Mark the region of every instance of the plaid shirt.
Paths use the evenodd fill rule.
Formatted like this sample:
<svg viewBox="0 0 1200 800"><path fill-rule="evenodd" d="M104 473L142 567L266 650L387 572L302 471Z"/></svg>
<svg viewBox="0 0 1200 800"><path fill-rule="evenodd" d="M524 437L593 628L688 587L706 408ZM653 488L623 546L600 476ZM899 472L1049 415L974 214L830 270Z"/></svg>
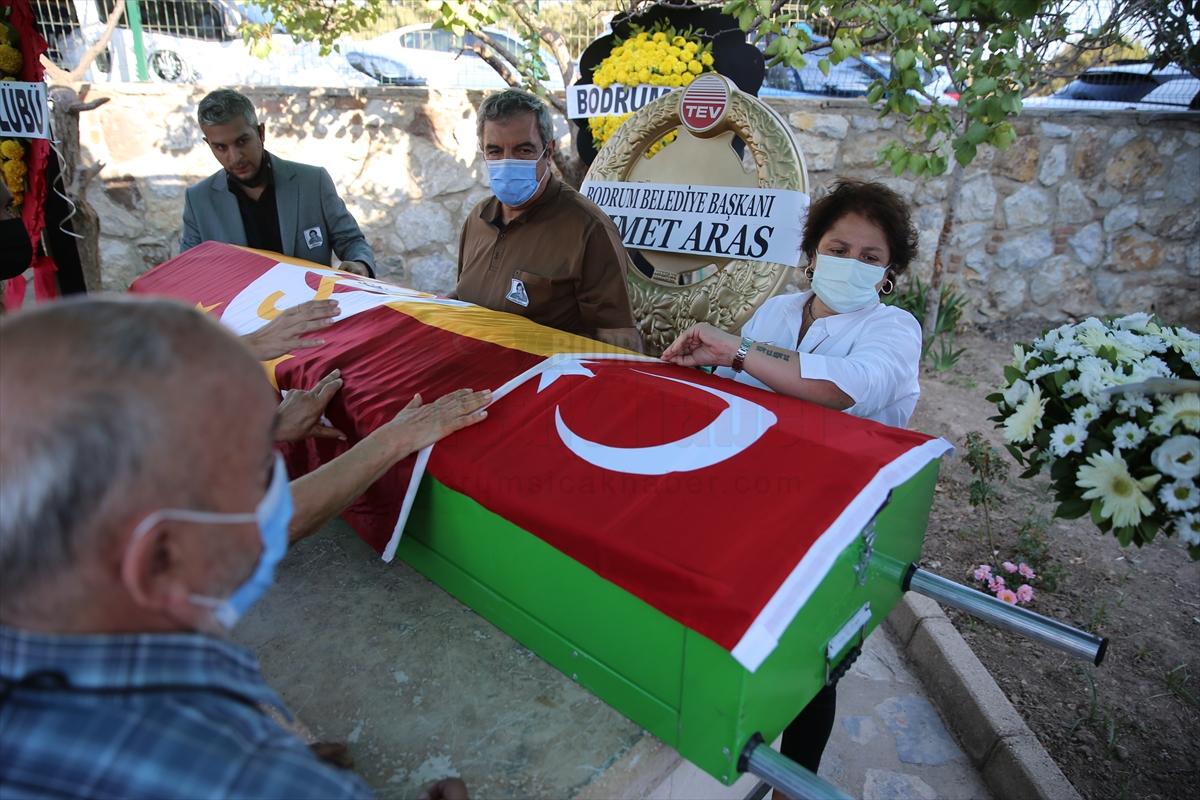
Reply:
<svg viewBox="0 0 1200 800"><path fill-rule="evenodd" d="M372 791L357 777L316 760L302 741L266 716L259 706L273 706L290 718L280 698L266 685L253 654L226 642L199 634L43 635L0 626L0 795L6 800L35 797L327 798L369 798Z"/></svg>

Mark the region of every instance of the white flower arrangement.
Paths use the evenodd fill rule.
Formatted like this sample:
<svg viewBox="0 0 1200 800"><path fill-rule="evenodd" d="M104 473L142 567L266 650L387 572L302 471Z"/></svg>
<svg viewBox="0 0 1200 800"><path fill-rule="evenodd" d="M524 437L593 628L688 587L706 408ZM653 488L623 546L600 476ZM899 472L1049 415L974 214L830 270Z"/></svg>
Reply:
<svg viewBox="0 0 1200 800"><path fill-rule="evenodd" d="M1200 559L1200 408L1198 373L1200 366L1200 335L1185 328L1166 326L1149 314L1139 313L1107 321L1091 318L1049 330L1030 345L1014 345L1013 361L1005 367L1005 386L987 398L998 406L997 427L1002 427L1009 452L1026 468L1025 478L1048 468L1059 505L1054 516L1072 519L1088 515L1101 531L1113 533L1123 545L1144 545L1160 531L1180 538L1193 559Z"/></svg>

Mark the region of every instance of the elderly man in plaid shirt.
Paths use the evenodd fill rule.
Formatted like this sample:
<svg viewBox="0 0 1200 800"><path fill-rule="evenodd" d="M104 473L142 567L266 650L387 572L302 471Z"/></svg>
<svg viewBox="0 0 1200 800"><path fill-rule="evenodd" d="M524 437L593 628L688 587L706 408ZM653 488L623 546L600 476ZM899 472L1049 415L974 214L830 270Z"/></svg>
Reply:
<svg viewBox="0 0 1200 800"><path fill-rule="evenodd" d="M347 454L294 484L294 495L272 443L277 402L258 365L236 338L191 308L161 300L108 299L59 302L0 321L0 691L0 797L359 798L372 794L359 777L319 761L302 741L274 721L273 715L289 716L279 697L266 685L254 656L229 642L224 634L270 585L273 569L292 539L316 529L397 459L480 417L483 393L459 392L422 407L411 407L355 445ZM428 797L465 798L465 787L457 780L440 782L425 791Z"/></svg>

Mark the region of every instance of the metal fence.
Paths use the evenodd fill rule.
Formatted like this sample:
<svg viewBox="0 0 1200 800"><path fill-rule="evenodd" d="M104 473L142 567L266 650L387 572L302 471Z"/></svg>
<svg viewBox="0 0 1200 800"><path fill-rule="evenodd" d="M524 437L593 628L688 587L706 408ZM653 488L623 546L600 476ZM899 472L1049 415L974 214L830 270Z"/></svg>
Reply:
<svg viewBox="0 0 1200 800"><path fill-rule="evenodd" d="M432 27L437 17L422 0L391 0L382 7L380 17L372 27L344 40L337 51L322 57L314 43L295 42L280 28L272 37L268 57L252 56L240 35L243 24L268 21L258 5L240 0L31 0L40 30L50 46L50 59L67 70L74 68L87 48L100 38L116 1L127 9L109 43L83 77L89 81L128 80L218 84L265 84L306 86L403 85L436 88L500 88L506 84L477 53L478 43L470 33L461 37ZM1087 70L1053 96L1028 100L1027 106L1064 110L1105 110L1168 111L1200 110L1200 80L1175 67L1152 71L1146 64L1117 64ZM768 70L761 94L800 97L857 97L866 95L874 81L887 78L890 67L886 52L846 59L825 73L817 67L823 51L816 50L802 69L779 65ZM612 17L629 6L620 0L543 0L533 3L542 22L563 33L576 59L591 41L608 32ZM939 102L953 102L958 98L944 69L926 74L924 94ZM519 25L500 22L487 32L519 56L528 51ZM549 85L556 90L563 85L548 51L542 50L542 60L551 67ZM817 21L812 24L817 43L827 30Z"/></svg>

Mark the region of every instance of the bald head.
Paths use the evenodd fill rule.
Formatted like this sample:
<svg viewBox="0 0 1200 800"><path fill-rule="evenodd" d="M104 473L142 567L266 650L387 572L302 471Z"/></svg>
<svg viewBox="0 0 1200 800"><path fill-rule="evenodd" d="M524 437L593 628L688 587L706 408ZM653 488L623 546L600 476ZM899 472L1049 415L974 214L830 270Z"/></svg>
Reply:
<svg viewBox="0 0 1200 800"><path fill-rule="evenodd" d="M193 309L171 301L115 298L57 302L0 320L0 550L0 598L10 602L41 577L71 566L79 556L102 547L117 521L164 506L206 507L211 483L230 447L268 448L273 398L260 368L235 337Z"/></svg>

